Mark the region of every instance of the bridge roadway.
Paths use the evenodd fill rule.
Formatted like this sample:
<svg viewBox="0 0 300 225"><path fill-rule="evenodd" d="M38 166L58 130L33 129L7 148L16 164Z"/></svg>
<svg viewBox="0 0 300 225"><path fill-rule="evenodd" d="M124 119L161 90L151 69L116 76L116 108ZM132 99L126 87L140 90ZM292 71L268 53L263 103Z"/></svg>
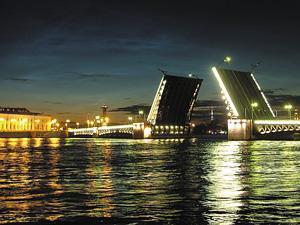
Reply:
<svg viewBox="0 0 300 225"><path fill-rule="evenodd" d="M288 133L286 132L295 133L300 132L300 120L258 120L236 119L229 119L228 122L228 138L231 140L243 140L256 139L259 135L261 139L266 135L280 133ZM150 137L151 133L151 129L145 128L143 123L132 123L134 124L111 126L107 126L86 128L74 129L69 129L68 131L71 135L75 137L87 136L92 137L124 137L141 138L145 138Z"/></svg>
<svg viewBox="0 0 300 225"><path fill-rule="evenodd" d="M134 123L132 124L123 125L107 126L95 127L87 128L69 129L68 132L71 136L78 137L82 136L99 137L127 137L140 138L144 138L144 123Z"/></svg>

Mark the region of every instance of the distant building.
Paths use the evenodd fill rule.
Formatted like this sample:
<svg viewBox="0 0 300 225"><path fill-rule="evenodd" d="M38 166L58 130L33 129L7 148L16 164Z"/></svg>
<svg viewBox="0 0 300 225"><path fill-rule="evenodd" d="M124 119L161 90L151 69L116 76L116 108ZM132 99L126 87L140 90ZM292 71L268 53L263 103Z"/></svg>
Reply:
<svg viewBox="0 0 300 225"><path fill-rule="evenodd" d="M11 132L34 131L50 131L51 129L51 117L47 115L45 115L38 113L31 112L25 108L16 108L4 107L0 107L0 132Z"/></svg>

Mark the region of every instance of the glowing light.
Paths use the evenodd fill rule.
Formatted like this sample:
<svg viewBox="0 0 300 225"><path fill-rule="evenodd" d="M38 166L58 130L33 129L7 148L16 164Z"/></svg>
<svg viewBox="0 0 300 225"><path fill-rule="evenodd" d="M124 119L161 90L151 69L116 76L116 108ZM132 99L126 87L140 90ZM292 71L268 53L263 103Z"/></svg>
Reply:
<svg viewBox="0 0 300 225"><path fill-rule="evenodd" d="M16 122L18 120L14 119L11 119L11 122Z"/></svg>
<svg viewBox="0 0 300 225"><path fill-rule="evenodd" d="M133 117L129 116L128 119L130 121L134 120L133 119Z"/></svg>
<svg viewBox="0 0 300 225"><path fill-rule="evenodd" d="M231 108L233 112L233 116L238 117L239 115L235 106L223 82L215 66L214 68L213 66L212 70L215 76L218 81L220 86L227 101L228 101Z"/></svg>
<svg viewBox="0 0 300 225"><path fill-rule="evenodd" d="M139 112L139 115L143 115L144 113L144 111L143 110L139 110L138 114Z"/></svg>
<svg viewBox="0 0 300 225"><path fill-rule="evenodd" d="M95 116L96 120L100 120L100 116L96 116L96 118Z"/></svg>
<svg viewBox="0 0 300 225"><path fill-rule="evenodd" d="M150 127L146 127L144 130L144 138L149 138L151 135L151 128Z"/></svg>
<svg viewBox="0 0 300 225"><path fill-rule="evenodd" d="M70 123L70 120L68 119L67 118L66 123Z"/></svg>
<svg viewBox="0 0 300 225"><path fill-rule="evenodd" d="M4 118L0 118L0 121L4 121L5 119Z"/></svg>
<svg viewBox="0 0 300 225"><path fill-rule="evenodd" d="M293 106L289 104L287 105L285 105L284 108L289 110L293 108Z"/></svg>
<svg viewBox="0 0 300 225"><path fill-rule="evenodd" d="M300 125L300 121L296 120L255 120L254 123L258 125Z"/></svg>
<svg viewBox="0 0 300 225"><path fill-rule="evenodd" d="M226 56L224 59L225 64L226 63L230 63L231 61L231 57L230 56Z"/></svg>
<svg viewBox="0 0 300 225"><path fill-rule="evenodd" d="M57 119L53 119L51 122L51 124L56 124L57 123Z"/></svg>
<svg viewBox="0 0 300 225"><path fill-rule="evenodd" d="M255 102L251 104L251 107L255 108L253 107L258 107L258 103L256 102Z"/></svg>

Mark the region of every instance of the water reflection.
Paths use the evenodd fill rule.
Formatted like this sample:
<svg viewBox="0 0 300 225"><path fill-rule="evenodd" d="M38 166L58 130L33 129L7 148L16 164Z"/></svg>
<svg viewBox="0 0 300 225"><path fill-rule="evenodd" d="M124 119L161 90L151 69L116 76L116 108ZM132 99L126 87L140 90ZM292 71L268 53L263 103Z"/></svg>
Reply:
<svg viewBox="0 0 300 225"><path fill-rule="evenodd" d="M300 223L300 182L300 142L264 141L240 142L172 139L166 140L61 139L31 139L0 139L0 223L10 222L66 219L77 216L84 216L102 218L125 218L133 222L161 222L173 224L226 224Z"/></svg>
<svg viewBox="0 0 300 225"><path fill-rule="evenodd" d="M225 224L223 225L232 224L238 217L237 213L243 205L240 197L243 195L241 180L241 153L240 155L241 146L243 146L243 142L231 141L214 146L211 150L212 157L211 162L212 167L208 175L209 180L211 185L209 186L208 197L207 196L208 202L207 203L210 209L207 215L209 218L209 223L212 224Z"/></svg>

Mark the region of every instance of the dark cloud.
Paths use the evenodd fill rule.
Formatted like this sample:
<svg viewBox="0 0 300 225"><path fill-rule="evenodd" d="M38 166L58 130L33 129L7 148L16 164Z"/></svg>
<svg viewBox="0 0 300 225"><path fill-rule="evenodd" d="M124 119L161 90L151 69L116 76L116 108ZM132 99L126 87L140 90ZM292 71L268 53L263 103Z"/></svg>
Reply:
<svg viewBox="0 0 300 225"><path fill-rule="evenodd" d="M95 80L109 78L116 78L122 76L117 74L101 73L90 73L74 72L68 72L64 74L69 75L73 75L77 76L78 79L85 80Z"/></svg>
<svg viewBox="0 0 300 225"><path fill-rule="evenodd" d="M60 105L64 105L64 103L63 102L51 101L44 101L43 103L47 104Z"/></svg>
<svg viewBox="0 0 300 225"><path fill-rule="evenodd" d="M279 92L287 91L287 89L285 88L275 88L271 89L264 89L263 91L266 95L270 95L277 94Z"/></svg>
<svg viewBox="0 0 300 225"><path fill-rule="evenodd" d="M55 114L62 115L69 115L74 113L71 112L59 112Z"/></svg>
<svg viewBox="0 0 300 225"><path fill-rule="evenodd" d="M113 75L105 74L80 74L79 77L79 79L85 79L83 80L88 79L94 79L92 80L96 79L100 79L113 77L111 76Z"/></svg>
<svg viewBox="0 0 300 225"><path fill-rule="evenodd" d="M21 83L26 83L35 81L33 79L25 78L12 77L10 78L4 78L1 80L14 82Z"/></svg>
<svg viewBox="0 0 300 225"><path fill-rule="evenodd" d="M277 106L281 107L286 104L291 104L295 106L300 106L300 95L290 95L282 94L280 95L268 95L268 99L271 105L276 107Z"/></svg>
<svg viewBox="0 0 300 225"><path fill-rule="evenodd" d="M137 114L139 110L143 110L145 114L148 114L150 110L151 106L143 104L135 104L137 105L132 105L118 108L112 109L111 112L126 112L130 114Z"/></svg>

